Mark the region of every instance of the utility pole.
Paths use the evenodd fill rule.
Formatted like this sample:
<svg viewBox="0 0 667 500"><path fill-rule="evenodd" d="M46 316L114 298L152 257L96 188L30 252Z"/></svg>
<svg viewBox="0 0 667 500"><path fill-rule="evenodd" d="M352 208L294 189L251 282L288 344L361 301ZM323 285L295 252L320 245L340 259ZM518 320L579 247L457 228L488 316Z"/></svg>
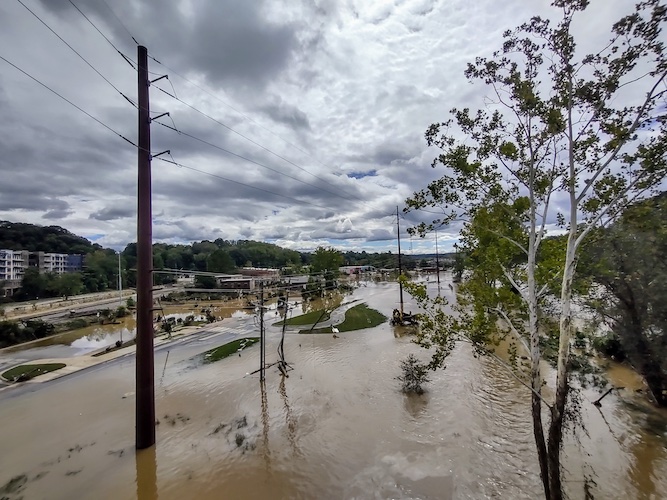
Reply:
<svg viewBox="0 0 667 500"><path fill-rule="evenodd" d="M119 307L122 307L123 303L122 289L122 285L121 264L121 252L119 252L118 255L118 279L119 301Z"/></svg>
<svg viewBox="0 0 667 500"><path fill-rule="evenodd" d="M260 380L262 383L265 379L265 339L264 316L264 284L263 279L260 283Z"/></svg>
<svg viewBox="0 0 667 500"><path fill-rule="evenodd" d="M121 264L121 253L119 250L118 255L118 279L119 301L119 308L123 306L122 287ZM120 342L120 346L122 346L123 339L122 334L123 336L123 330L121 327L120 332L120 336L119 338Z"/></svg>
<svg viewBox="0 0 667 500"><path fill-rule="evenodd" d="M437 227L435 230L435 235L436 257L436 266L437 278L438 290L440 290L440 266L439 261L438 242L438 238Z"/></svg>
<svg viewBox="0 0 667 500"><path fill-rule="evenodd" d="M399 210L398 205L396 210L397 222L397 227L398 249L398 256L399 278L399 283L400 305L400 312L401 322L403 319L404 310L403 289L402 283L400 279L402 272L401 253L400 240Z"/></svg>
<svg viewBox="0 0 667 500"><path fill-rule="evenodd" d="M138 46L137 56L138 76L138 202L137 225L137 323L136 346L136 449L149 448L155 444L154 354L153 309L152 289L153 285L151 176L151 156L149 98L148 55L146 46Z"/></svg>

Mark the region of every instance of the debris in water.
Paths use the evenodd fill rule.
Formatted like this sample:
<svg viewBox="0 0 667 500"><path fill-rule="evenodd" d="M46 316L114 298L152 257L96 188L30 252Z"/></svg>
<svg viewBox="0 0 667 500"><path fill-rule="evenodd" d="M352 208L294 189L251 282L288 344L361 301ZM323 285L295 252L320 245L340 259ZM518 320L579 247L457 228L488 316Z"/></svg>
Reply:
<svg viewBox="0 0 667 500"><path fill-rule="evenodd" d="M25 486L28 480L28 478L25 474L21 474L10 479L5 485L0 488L0 494L16 494L21 492ZM2 498L5 499L4 495Z"/></svg>
<svg viewBox="0 0 667 500"><path fill-rule="evenodd" d="M68 471L64 474L67 476L72 476L76 475L82 471L84 469L77 469L79 470Z"/></svg>
<svg viewBox="0 0 667 500"><path fill-rule="evenodd" d="M184 424L190 420L190 417L185 416L180 413L178 413L174 416L170 416L169 414L165 414L164 417L165 421L169 423L170 425L175 426L177 422L178 421L179 421Z"/></svg>
<svg viewBox="0 0 667 500"><path fill-rule="evenodd" d="M223 430L228 425L223 423L224 424L220 424L213 430L212 434L216 434Z"/></svg>
<svg viewBox="0 0 667 500"><path fill-rule="evenodd" d="M236 420L235 423L236 428L238 429L242 428L247 427L248 423L247 422L247 418L248 417L244 416L241 418Z"/></svg>
<svg viewBox="0 0 667 500"><path fill-rule="evenodd" d="M47 475L49 471L42 471L35 475L35 477L31 480L36 481L42 478Z"/></svg>

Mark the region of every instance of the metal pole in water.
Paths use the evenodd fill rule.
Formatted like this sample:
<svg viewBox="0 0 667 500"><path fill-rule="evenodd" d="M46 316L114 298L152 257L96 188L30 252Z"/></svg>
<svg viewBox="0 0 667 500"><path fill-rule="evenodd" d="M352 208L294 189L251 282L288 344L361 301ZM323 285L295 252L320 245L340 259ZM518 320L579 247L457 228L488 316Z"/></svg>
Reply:
<svg viewBox="0 0 667 500"><path fill-rule="evenodd" d="M264 285L263 281L260 281L260 381L265 381L265 340L264 317Z"/></svg>
<svg viewBox="0 0 667 500"><path fill-rule="evenodd" d="M402 273L401 251L400 242L400 236L399 213L399 209L397 205L396 215L397 217L397 228L398 250L398 256L399 278L399 282L400 304L400 315L402 321L403 319L404 310L403 289L402 283L400 280Z"/></svg>
<svg viewBox="0 0 667 500"><path fill-rule="evenodd" d="M121 258L121 253L119 250L118 255L118 279L119 301L119 307L122 307L123 303L122 289Z"/></svg>

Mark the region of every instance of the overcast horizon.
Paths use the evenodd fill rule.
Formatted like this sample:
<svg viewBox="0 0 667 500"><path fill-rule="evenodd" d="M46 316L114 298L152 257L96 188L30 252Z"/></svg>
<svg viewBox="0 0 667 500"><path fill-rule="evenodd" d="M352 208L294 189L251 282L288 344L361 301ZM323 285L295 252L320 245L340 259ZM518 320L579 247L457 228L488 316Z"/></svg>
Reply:
<svg viewBox="0 0 667 500"><path fill-rule="evenodd" d="M136 61L135 37L162 64L149 60L152 77L170 76L155 83L150 94L152 114L171 113L155 121L151 128L153 153L170 150L175 161L197 171L153 159L153 241L182 244L208 239L253 239L307 252L323 244L343 250L396 251L396 210L412 193L443 174L430 166L438 150L427 148L423 135L430 123L446 120L451 107L483 108L488 88L465 80L465 65L500 48L503 33L535 15L558 16L547 0L469 1L396 0L392 2L355 0L285 1L205 0L159 3L155 0L73 0L75 4L124 55ZM0 59L0 140L3 181L0 185L0 220L62 226L103 246L119 249L136 239L136 148ZM17 1L0 3L0 54L129 140L136 141L136 108L117 91L136 101L136 72L68 0L21 0L109 81L109 84ZM597 1L579 18L574 30L585 31L587 44L606 40L611 24L632 7L626 0ZM406 228L436 216L423 212L405 214L400 222L405 253L433 253L434 239L409 238ZM451 252L459 226L439 230L440 251ZM200 139L176 133L162 123Z"/></svg>

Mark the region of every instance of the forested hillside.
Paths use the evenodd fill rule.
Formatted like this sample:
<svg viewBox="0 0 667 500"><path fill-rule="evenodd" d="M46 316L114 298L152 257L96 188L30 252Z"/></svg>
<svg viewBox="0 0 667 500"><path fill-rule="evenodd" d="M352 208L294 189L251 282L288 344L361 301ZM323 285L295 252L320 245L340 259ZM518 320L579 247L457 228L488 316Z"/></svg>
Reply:
<svg viewBox="0 0 667 500"><path fill-rule="evenodd" d="M59 226L41 226L25 223L18 223L6 221L0 221L0 249L42 251L56 253L85 254L101 247L93 244L85 238L78 236Z"/></svg>

